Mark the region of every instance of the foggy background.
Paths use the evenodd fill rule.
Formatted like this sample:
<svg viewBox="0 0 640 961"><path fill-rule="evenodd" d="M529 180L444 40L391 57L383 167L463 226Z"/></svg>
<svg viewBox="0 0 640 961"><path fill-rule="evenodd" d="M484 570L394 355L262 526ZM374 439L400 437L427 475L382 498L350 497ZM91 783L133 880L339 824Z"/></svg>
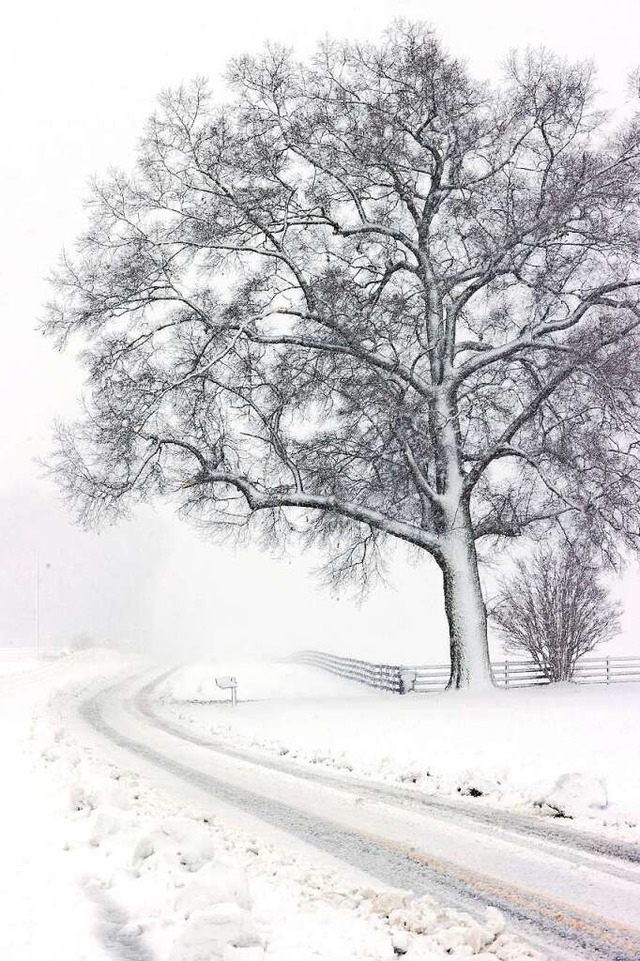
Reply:
<svg viewBox="0 0 640 961"><path fill-rule="evenodd" d="M72 418L83 380L71 352L61 356L34 329L49 292L45 281L63 245L70 247L84 225L82 202L88 179L113 165L132 168L138 138L160 90L202 75L218 81L232 55L258 50L267 39L293 46L303 57L323 35L376 40L394 16L425 20L434 26L453 54L467 59L476 76L494 77L511 47L542 44L565 56L596 61L605 105L628 110L627 76L640 62L640 0L540 1L527 7L504 0L451 0L444 6L409 0L392 3L328 0L312 5L281 0L219 4L206 0L114 2L100 6L66 0L50 5L43 0L4 12L0 51L0 315L3 333L0 358L0 645L34 645L38 605L42 647L60 647L82 632L99 643L128 641L137 649L177 659L228 652L278 654L309 646L390 661L441 661L447 656L439 572L430 559L411 566L400 549L390 569L391 586L377 588L363 604L323 592L309 575L317 560L310 556L273 558L252 549L238 552L206 541L164 507L140 509L131 520L97 534L79 530L35 461L48 452L53 417ZM638 653L639 570L634 564L615 587L624 604L623 637L608 648L611 653ZM35 597L39 569L39 606Z"/></svg>

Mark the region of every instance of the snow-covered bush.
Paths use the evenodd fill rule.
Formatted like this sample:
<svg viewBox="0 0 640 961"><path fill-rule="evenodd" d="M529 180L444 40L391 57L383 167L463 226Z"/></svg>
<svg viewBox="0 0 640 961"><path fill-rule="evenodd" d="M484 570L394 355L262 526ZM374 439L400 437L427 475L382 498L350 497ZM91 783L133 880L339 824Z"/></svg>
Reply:
<svg viewBox="0 0 640 961"><path fill-rule="evenodd" d="M550 682L571 680L578 659L619 634L619 606L611 600L601 583L587 547L579 545L550 546L538 549L532 558L518 560L513 578L503 581L490 613L503 639L505 652L532 658Z"/></svg>

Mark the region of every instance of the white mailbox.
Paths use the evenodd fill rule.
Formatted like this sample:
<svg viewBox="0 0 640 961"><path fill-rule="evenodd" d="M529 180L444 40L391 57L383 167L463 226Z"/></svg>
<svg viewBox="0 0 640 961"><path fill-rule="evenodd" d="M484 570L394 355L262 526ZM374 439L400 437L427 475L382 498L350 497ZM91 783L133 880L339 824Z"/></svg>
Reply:
<svg viewBox="0 0 640 961"><path fill-rule="evenodd" d="M231 702L234 707L237 702L237 679L233 676L222 676L215 678L216 684L219 688L226 690L230 690L231 694Z"/></svg>

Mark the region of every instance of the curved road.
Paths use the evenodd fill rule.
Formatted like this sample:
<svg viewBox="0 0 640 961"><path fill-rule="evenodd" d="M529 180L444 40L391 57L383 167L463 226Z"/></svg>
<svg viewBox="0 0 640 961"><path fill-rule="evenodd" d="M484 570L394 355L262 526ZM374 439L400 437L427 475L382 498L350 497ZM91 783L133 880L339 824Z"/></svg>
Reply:
<svg viewBox="0 0 640 961"><path fill-rule="evenodd" d="M161 677L147 683L132 678L83 702L80 715L98 732L117 745L216 798L289 833L388 884L435 895L443 902L476 915L487 903L501 909L517 933L551 959L628 961L640 959L640 867L637 847L581 834L570 835L532 818L511 818L503 812L471 811L397 790L300 769L275 758L267 758L201 738L155 714L149 694Z"/></svg>

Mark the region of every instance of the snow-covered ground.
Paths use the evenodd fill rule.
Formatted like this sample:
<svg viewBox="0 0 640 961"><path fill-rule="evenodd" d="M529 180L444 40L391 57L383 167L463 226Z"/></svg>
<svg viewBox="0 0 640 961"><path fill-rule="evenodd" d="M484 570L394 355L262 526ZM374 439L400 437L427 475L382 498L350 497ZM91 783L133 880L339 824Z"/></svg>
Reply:
<svg viewBox="0 0 640 961"><path fill-rule="evenodd" d="M308 667L286 663L246 662L188 664L168 676L154 691L160 711L192 730L302 764L315 765L382 782L399 782L425 793L466 798L469 804L479 803L569 819L572 825L632 839L640 837L640 768L636 754L640 725L640 685L584 686L566 684L537 688L481 693L450 693L400 696L372 690ZM233 711L228 703L228 695L216 687L215 675L232 674L238 678L239 705Z"/></svg>
<svg viewBox="0 0 640 961"><path fill-rule="evenodd" d="M538 956L507 934L500 913L490 908L481 922L407 891L392 890L293 839L289 842L259 821L234 816L229 808L186 788L179 789L172 777L154 778L122 748L107 744L77 716L78 701L136 665L110 652L83 652L18 676L0 678L0 732L3 763L3 790L0 794L0 902L4 913L0 931L0 958L15 961L104 961L115 958L147 961L390 961L398 953L413 961L476 957L477 961L518 961ZM253 696L270 698L299 683L300 674L286 666L269 674L260 666L254 670ZM312 672L317 684L311 709L331 701L336 708L349 689L355 704L369 705L367 692ZM176 683L199 677L209 678L210 667L201 673L197 667ZM248 670L236 669L249 695ZM286 714L291 704L286 696L276 701Z"/></svg>

